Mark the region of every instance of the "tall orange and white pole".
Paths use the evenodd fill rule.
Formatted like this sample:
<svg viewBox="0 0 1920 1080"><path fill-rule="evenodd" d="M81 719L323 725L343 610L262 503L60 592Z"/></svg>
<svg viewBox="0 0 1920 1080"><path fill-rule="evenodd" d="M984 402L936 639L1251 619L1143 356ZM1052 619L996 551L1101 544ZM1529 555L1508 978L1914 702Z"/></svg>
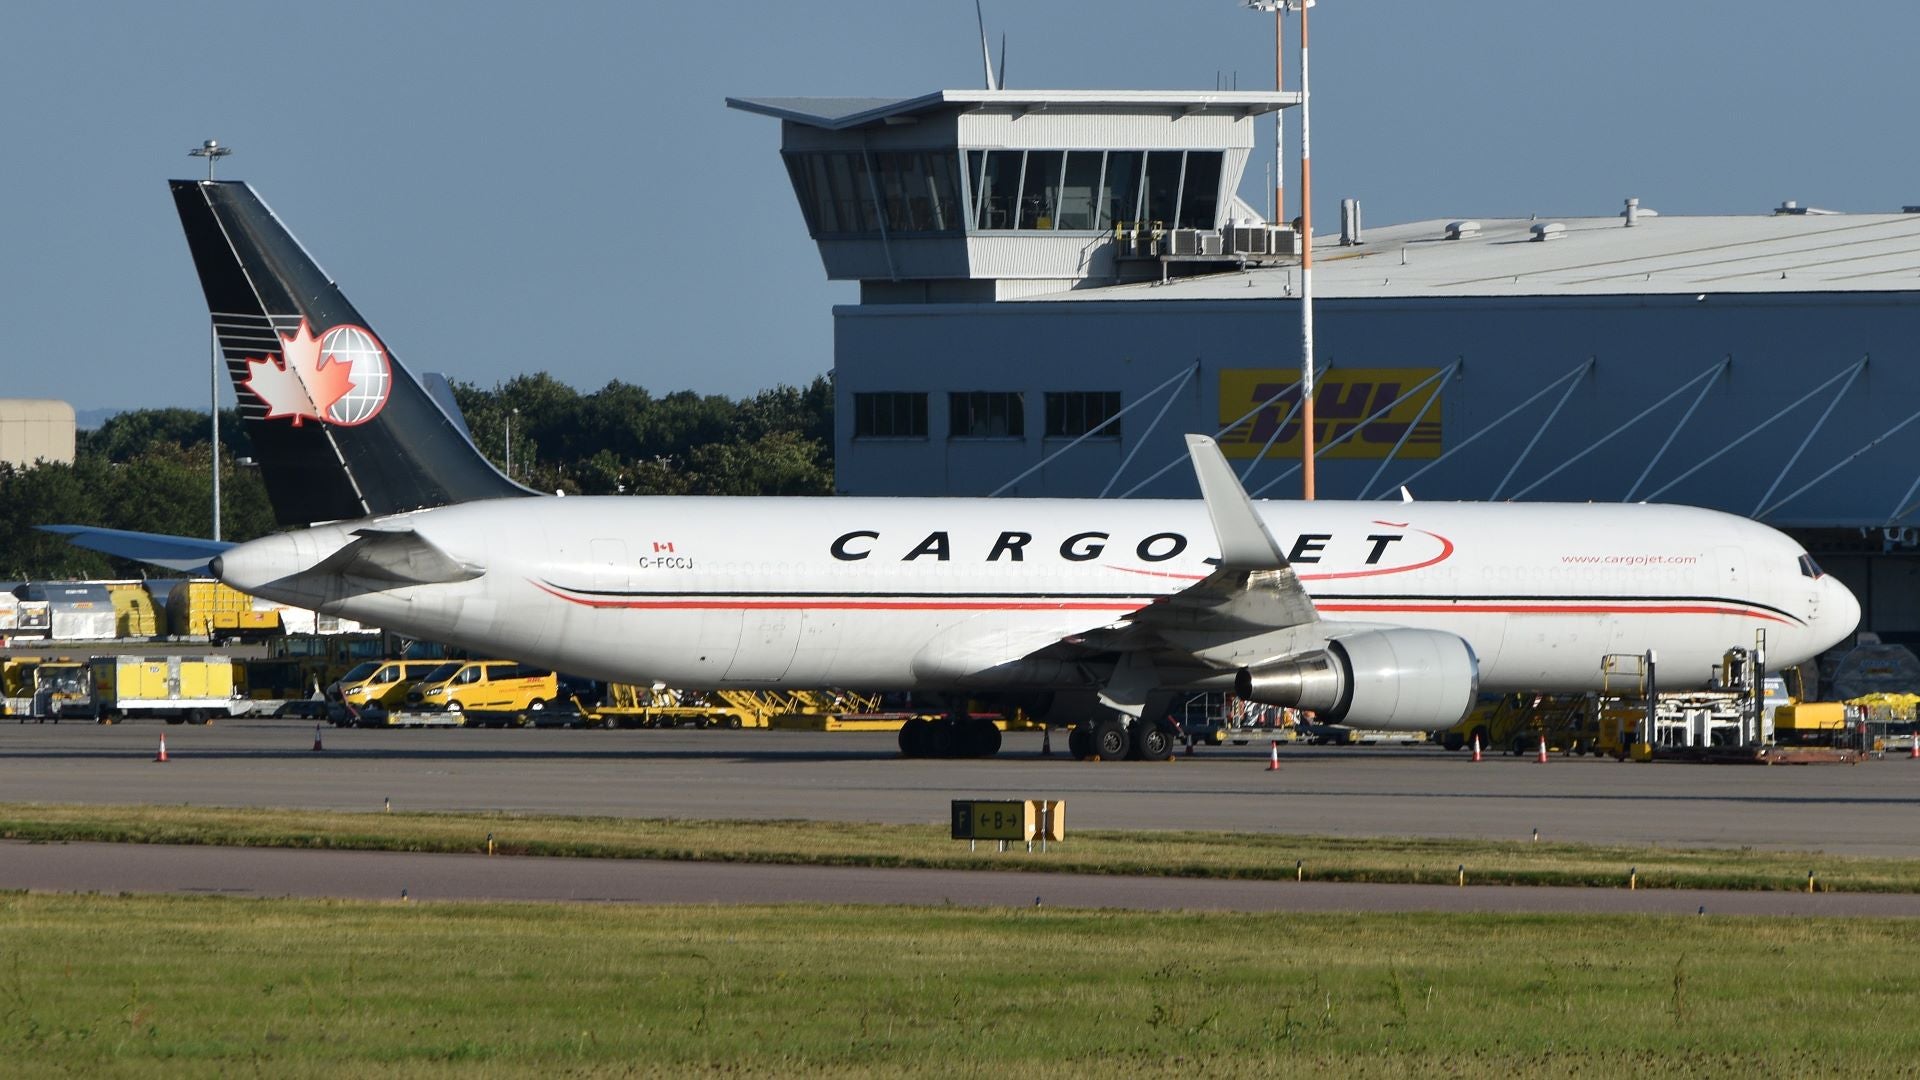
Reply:
<svg viewBox="0 0 1920 1080"><path fill-rule="evenodd" d="M1301 408L1303 470L1303 499L1315 500L1315 400L1313 317L1311 275L1312 254L1310 142L1310 87L1308 49L1308 14L1313 0L1300 0L1301 29L1300 34L1301 195L1301 333L1302 337Z"/></svg>
<svg viewBox="0 0 1920 1080"><path fill-rule="evenodd" d="M1285 221L1284 178L1284 108L1275 108L1275 124L1273 169L1274 185L1274 200L1271 221L1277 223ZM1283 67L1284 47L1284 17L1288 9L1287 3L1274 4L1275 24L1275 92L1284 92Z"/></svg>

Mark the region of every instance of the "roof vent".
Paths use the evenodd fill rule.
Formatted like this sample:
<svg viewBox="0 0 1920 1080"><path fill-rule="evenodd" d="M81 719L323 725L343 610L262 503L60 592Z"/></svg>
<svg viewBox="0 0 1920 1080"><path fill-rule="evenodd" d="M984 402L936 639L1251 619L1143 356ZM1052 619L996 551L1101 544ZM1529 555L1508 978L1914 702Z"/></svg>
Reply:
<svg viewBox="0 0 1920 1080"><path fill-rule="evenodd" d="M1541 242L1560 239L1566 235L1566 226L1558 221L1533 224L1530 229L1532 242Z"/></svg>
<svg viewBox="0 0 1920 1080"><path fill-rule="evenodd" d="M1806 208L1800 207L1796 200L1785 200L1772 212L1776 215L1802 215L1806 214Z"/></svg>
<svg viewBox="0 0 1920 1080"><path fill-rule="evenodd" d="M1448 223L1445 229L1445 237L1449 240L1456 240L1478 236L1481 227L1479 222L1474 220L1462 220Z"/></svg>

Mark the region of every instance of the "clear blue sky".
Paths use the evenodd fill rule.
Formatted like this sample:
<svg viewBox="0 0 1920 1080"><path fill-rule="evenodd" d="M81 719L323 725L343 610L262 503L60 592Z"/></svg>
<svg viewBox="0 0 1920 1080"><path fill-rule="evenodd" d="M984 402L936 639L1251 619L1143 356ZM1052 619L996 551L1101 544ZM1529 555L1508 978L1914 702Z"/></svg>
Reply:
<svg viewBox="0 0 1920 1080"><path fill-rule="evenodd" d="M542 368L583 389L621 378L655 389L745 394L778 382L802 382L831 367L831 305L854 300L852 284L826 282L777 158L778 123L724 108L726 95L908 95L980 84L978 49L970 0L823 0L743 3L123 2L13 0L0 6L0 303L0 396L61 397L81 408L205 402L205 310L163 181L202 169L185 151L210 136L236 147L220 175L252 181L410 365L485 384ZM1843 210L1885 210L1920 201L1920 149L1910 112L1920 97L1920 9L1907 3L1705 0L1563 4L1534 0L1326 0L1314 9L1316 221L1330 229L1339 197L1361 197L1369 224L1463 215L1614 213L1628 194L1665 213L1761 213L1785 198ZM1210 88L1237 73L1242 89L1271 85L1271 20L1226 0L986 0L991 31L1008 33L1013 87ZM1266 150L1258 148L1244 193L1258 207Z"/></svg>

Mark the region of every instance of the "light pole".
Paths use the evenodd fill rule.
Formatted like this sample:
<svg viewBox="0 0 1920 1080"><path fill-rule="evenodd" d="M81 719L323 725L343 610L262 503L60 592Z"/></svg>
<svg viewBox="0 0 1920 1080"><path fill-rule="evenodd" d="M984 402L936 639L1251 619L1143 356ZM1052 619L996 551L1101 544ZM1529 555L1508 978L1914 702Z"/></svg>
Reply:
<svg viewBox="0 0 1920 1080"><path fill-rule="evenodd" d="M1308 55L1308 10L1316 0L1246 0L1247 6L1264 11L1273 11L1276 19L1276 89L1279 89L1282 43L1279 24L1287 10L1297 10L1301 16L1300 37L1301 194L1300 234L1301 264L1301 396L1303 499L1310 501L1315 498L1315 396L1311 270L1312 254L1310 144L1310 85ZM1276 178L1283 172L1279 163L1279 116L1276 112ZM1281 217L1281 187L1276 181L1276 218Z"/></svg>
<svg viewBox="0 0 1920 1080"><path fill-rule="evenodd" d="M218 340L217 328L210 326L210 410L212 498L212 540L222 540L221 503L220 436L218 427L219 415L219 383L222 358ZM217 140L209 139L204 141L201 147L190 150L188 155L207 159L208 182L213 182L215 166L219 159L232 153L232 148L219 144Z"/></svg>
<svg viewBox="0 0 1920 1080"><path fill-rule="evenodd" d="M1274 187L1271 223L1284 222L1284 109L1275 109L1274 151L1272 170ZM1244 0L1247 8L1274 14L1275 52L1275 92L1284 92L1283 68L1284 46L1284 17L1289 9L1289 4L1280 0Z"/></svg>
<svg viewBox="0 0 1920 1080"><path fill-rule="evenodd" d="M506 420L505 443L505 472L510 480L512 475L512 427L513 419L518 416L519 412L518 408L511 408Z"/></svg>

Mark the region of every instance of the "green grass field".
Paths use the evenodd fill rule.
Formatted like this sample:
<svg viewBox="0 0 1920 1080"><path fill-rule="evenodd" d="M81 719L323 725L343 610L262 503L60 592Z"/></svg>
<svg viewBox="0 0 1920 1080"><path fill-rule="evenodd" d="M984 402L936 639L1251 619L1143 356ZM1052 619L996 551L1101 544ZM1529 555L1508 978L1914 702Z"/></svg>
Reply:
<svg viewBox="0 0 1920 1080"><path fill-rule="evenodd" d="M1863 858L1743 849L1686 849L1449 839L1342 838L1202 832L1074 831L1046 854L997 853L989 843L972 853L939 827L796 821L746 822L477 814L393 814L195 807L0 804L0 838L447 852L483 852L490 833L502 854L963 869L1039 870L1196 877L1292 879L1300 862L1308 878L1321 881L1453 883L1462 864L1474 884L1624 886L1632 869L1641 888L1691 887L1754 890L1802 890L1812 869L1822 890L1920 892L1920 859Z"/></svg>
<svg viewBox="0 0 1920 1080"><path fill-rule="evenodd" d="M369 903L0 895L0 1072L7 1074L572 1075L689 1073L884 1075L1625 1075L1909 1075L1920 1058L1920 934L1903 921L1533 916L1254 916L870 907L660 907Z"/></svg>

